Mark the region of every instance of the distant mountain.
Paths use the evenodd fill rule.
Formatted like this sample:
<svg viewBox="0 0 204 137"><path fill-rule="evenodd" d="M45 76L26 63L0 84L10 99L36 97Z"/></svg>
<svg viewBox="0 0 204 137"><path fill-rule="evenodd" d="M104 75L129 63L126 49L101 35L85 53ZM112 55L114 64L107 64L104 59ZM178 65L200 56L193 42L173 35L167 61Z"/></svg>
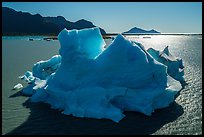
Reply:
<svg viewBox="0 0 204 137"><path fill-rule="evenodd" d="M30 13L18 11L20 12L18 12L10 8L4 7L2 7L2 31L3 35L16 34L53 34L57 35L62 29L67 28L68 30L73 29L80 29L96 27L92 22L82 19L78 21L74 22L67 21L64 17L60 16L54 17L43 17L39 14L31 15ZM100 27L101 34L106 34L105 30L104 30L101 28Z"/></svg>
<svg viewBox="0 0 204 137"><path fill-rule="evenodd" d="M129 30L130 31L123 32L123 34L134 33L139 33L137 34L142 33L147 33L145 34L154 33L161 33L153 29L148 31L149 30L144 30L140 28L135 27Z"/></svg>
<svg viewBox="0 0 204 137"><path fill-rule="evenodd" d="M42 17L44 18L44 22L52 23L58 26L61 31L63 28L67 28L68 30L72 29L76 29L81 30L79 29L90 28L95 27L97 26L93 25L93 23L84 19L79 20L75 22L71 22L66 20L63 16L59 16L55 17ZM101 32L101 34L106 34L105 30L99 27L99 28Z"/></svg>

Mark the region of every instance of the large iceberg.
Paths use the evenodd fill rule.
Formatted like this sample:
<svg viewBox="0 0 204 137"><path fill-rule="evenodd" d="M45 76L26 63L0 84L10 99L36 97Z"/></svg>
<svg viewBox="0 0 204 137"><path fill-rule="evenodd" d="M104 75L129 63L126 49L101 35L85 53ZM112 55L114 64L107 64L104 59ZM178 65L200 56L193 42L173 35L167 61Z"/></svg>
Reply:
<svg viewBox="0 0 204 137"><path fill-rule="evenodd" d="M59 54L46 61L40 61L33 66L33 73L30 72L21 77L31 82L29 86L23 90L23 93L31 96L31 102L44 102L50 104L52 108L62 110L62 113L79 117L85 117L101 119L102 118L110 119L118 123L124 116L123 111L135 111L143 113L149 116L157 109L166 107L175 100L175 94L182 88L179 82L171 77L171 75L167 73L168 66L158 61L139 43L125 39L122 35L118 35L110 45L105 49L105 44L98 27L80 30L70 30L64 29L59 33L58 37L61 47L59 51Z"/></svg>

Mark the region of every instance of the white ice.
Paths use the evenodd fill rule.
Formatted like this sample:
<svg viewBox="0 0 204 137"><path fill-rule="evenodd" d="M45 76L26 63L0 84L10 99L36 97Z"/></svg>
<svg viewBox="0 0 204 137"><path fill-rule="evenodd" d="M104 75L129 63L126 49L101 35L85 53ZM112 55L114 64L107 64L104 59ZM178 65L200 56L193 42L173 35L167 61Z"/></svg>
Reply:
<svg viewBox="0 0 204 137"><path fill-rule="evenodd" d="M35 64L33 68L33 75L26 76L21 78L35 77L34 82L28 86L24 92L30 94L32 102L44 102L50 104L52 108L62 110L62 113L79 117L87 117L100 119L103 118L110 119L116 122L118 122L126 116L122 113L125 111L137 111L149 116L157 109L166 107L174 101L174 96L181 88L180 83L167 74L167 67L164 63L159 62L150 54L146 51L140 43L127 40L122 35L118 35L110 45L105 49L103 48L105 43L100 33L99 28L95 28L79 30L63 30L59 33L58 37L61 47L59 51L59 54L46 61L41 61Z"/></svg>
<svg viewBox="0 0 204 137"><path fill-rule="evenodd" d="M17 84L13 87L13 90L17 90L23 88L23 85L19 83Z"/></svg>

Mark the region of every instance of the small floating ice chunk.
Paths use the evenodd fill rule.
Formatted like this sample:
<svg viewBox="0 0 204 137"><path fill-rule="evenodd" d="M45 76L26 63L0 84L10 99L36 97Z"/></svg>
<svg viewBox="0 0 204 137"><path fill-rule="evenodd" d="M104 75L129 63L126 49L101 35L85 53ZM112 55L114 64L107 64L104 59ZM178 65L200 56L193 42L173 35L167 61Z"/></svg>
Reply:
<svg viewBox="0 0 204 137"><path fill-rule="evenodd" d="M19 83L17 84L13 87L13 90L17 90L23 88L23 85Z"/></svg>

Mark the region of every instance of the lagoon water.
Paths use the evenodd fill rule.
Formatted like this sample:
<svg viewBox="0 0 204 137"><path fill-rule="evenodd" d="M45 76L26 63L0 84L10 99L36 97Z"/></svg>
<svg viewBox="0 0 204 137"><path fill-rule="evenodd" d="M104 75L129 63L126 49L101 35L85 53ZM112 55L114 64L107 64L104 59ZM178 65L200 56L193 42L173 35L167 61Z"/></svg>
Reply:
<svg viewBox="0 0 204 137"><path fill-rule="evenodd" d="M147 35L149 36L141 35L130 35L126 38L142 43L146 49L152 47L158 50L163 50L167 45L172 54L183 59L185 70L185 78L188 84L185 88L180 91L180 95L176 99L169 107L155 111L150 117L137 112L125 112L126 117L118 123L105 119L100 120L89 118L79 118L62 114L57 110L52 110L48 104L40 103L30 103L27 97L19 95L17 90L12 90L15 84L22 83L24 87L26 84L17 77L24 74L28 70L32 71L32 65L41 60L46 60L57 54L60 47L58 40L44 41L42 36L6 37L2 37L2 134L152 134L183 135L202 134L202 35ZM109 44L112 39L106 39L106 43ZM35 41L29 41L28 38L33 38Z"/></svg>

